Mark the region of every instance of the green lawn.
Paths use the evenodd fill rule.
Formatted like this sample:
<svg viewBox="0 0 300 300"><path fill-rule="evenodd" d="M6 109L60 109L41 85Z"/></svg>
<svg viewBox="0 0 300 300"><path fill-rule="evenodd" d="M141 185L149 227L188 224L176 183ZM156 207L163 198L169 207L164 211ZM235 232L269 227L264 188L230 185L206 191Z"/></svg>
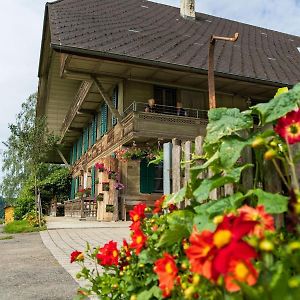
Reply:
<svg viewBox="0 0 300 300"><path fill-rule="evenodd" d="M36 232L47 229L46 228L46 226L40 227L42 228L36 227L34 227L29 224L27 220L22 220L18 221L15 221L11 223L4 226L4 232L7 233L12 234L19 233L23 233Z"/></svg>

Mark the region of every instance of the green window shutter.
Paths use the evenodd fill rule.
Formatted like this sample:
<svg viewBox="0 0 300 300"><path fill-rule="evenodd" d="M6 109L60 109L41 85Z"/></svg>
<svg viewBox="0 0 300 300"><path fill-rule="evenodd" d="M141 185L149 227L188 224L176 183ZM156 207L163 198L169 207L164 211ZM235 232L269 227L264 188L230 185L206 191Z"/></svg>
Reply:
<svg viewBox="0 0 300 300"><path fill-rule="evenodd" d="M113 91L113 96L112 98L114 107L117 109L118 109L118 86L116 86ZM117 120L113 115L112 120L112 126L115 126L117 124Z"/></svg>
<svg viewBox="0 0 300 300"><path fill-rule="evenodd" d="M88 149L88 128L85 128L84 131L84 153L86 153Z"/></svg>
<svg viewBox="0 0 300 300"><path fill-rule="evenodd" d="M89 146L90 148L93 144L93 124L92 122L89 126Z"/></svg>
<svg viewBox="0 0 300 300"><path fill-rule="evenodd" d="M95 166L93 166L91 170L91 177L92 181L91 192L91 197L94 197L95 195L95 177L96 173L95 170Z"/></svg>
<svg viewBox="0 0 300 300"><path fill-rule="evenodd" d="M100 133L102 137L107 131L107 119L108 111L107 106L106 104L102 104L101 109L101 128Z"/></svg>
<svg viewBox="0 0 300 300"><path fill-rule="evenodd" d="M101 138L101 120L102 122L101 117L101 107L100 107L97 117L97 139Z"/></svg>
<svg viewBox="0 0 300 300"><path fill-rule="evenodd" d="M71 183L71 189L70 198L72 201L75 197L75 180L73 177Z"/></svg>
<svg viewBox="0 0 300 300"><path fill-rule="evenodd" d="M97 113L94 117L94 126L93 130L94 134L94 145L96 143L97 139Z"/></svg>
<svg viewBox="0 0 300 300"><path fill-rule="evenodd" d="M71 148L69 156L69 161L70 165L73 165L73 149Z"/></svg>
<svg viewBox="0 0 300 300"><path fill-rule="evenodd" d="M144 194L149 194L153 193L154 189L155 168L156 167L152 164L148 166L148 160L144 159L140 161L140 192Z"/></svg>
<svg viewBox="0 0 300 300"><path fill-rule="evenodd" d="M76 162L77 158L77 145L78 144L74 143L73 148L73 156L74 164Z"/></svg>

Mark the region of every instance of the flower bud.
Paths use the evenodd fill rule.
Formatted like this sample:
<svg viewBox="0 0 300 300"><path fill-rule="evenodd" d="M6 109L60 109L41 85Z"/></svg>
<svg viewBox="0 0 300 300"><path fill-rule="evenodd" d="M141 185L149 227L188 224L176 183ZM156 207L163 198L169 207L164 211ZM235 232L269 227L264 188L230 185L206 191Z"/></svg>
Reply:
<svg viewBox="0 0 300 300"><path fill-rule="evenodd" d="M191 282L195 285L198 285L200 281L200 275L199 274L195 274L193 277L193 282Z"/></svg>
<svg viewBox="0 0 300 300"><path fill-rule="evenodd" d="M222 223L222 222L224 218L224 216L220 215L215 217L214 216L213 222L216 226L217 225L221 223Z"/></svg>
<svg viewBox="0 0 300 300"><path fill-rule="evenodd" d="M273 243L267 240L264 240L260 242L259 247L262 250L268 252L270 252L274 250L274 247Z"/></svg>
<svg viewBox="0 0 300 300"><path fill-rule="evenodd" d="M275 158L277 154L277 152L275 150L272 149L268 150L266 153L265 151L264 158L266 160L271 160Z"/></svg>
<svg viewBox="0 0 300 300"><path fill-rule="evenodd" d="M264 145L265 142L263 138L259 137L257 137L252 143L252 147L254 148L258 148Z"/></svg>
<svg viewBox="0 0 300 300"><path fill-rule="evenodd" d="M185 299L191 299L195 291L194 287L192 286L191 286L185 290L184 293Z"/></svg>
<svg viewBox="0 0 300 300"><path fill-rule="evenodd" d="M300 250L300 242L298 241L294 241L290 243L289 242L288 249L288 250L290 253L296 250Z"/></svg>
<svg viewBox="0 0 300 300"><path fill-rule="evenodd" d="M130 298L130 300L137 300L137 296L136 295L132 295Z"/></svg>
<svg viewBox="0 0 300 300"><path fill-rule="evenodd" d="M298 288L300 285L300 278L298 277L293 277L289 279L288 284L290 288Z"/></svg>
<svg viewBox="0 0 300 300"><path fill-rule="evenodd" d="M187 270L188 268L188 264L185 262L184 261L181 265L181 267L183 270Z"/></svg>

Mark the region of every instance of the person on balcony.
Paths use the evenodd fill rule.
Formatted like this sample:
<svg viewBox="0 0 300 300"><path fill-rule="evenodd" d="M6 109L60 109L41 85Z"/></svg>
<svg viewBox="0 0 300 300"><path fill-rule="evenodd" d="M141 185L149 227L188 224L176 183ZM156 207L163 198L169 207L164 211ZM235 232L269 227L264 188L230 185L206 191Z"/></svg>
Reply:
<svg viewBox="0 0 300 300"><path fill-rule="evenodd" d="M158 108L156 104L155 103L155 99L152 98L148 100L148 103L145 108L145 112L156 113L158 112Z"/></svg>
<svg viewBox="0 0 300 300"><path fill-rule="evenodd" d="M183 107L182 102L178 101L176 104L176 115L179 116L187 116L187 112L186 111Z"/></svg>

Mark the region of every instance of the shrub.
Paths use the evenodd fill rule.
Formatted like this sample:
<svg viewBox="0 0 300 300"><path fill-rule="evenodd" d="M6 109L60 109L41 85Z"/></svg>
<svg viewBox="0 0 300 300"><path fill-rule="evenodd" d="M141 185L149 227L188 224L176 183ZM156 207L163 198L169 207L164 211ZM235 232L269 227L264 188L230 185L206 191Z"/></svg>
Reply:
<svg viewBox="0 0 300 300"><path fill-rule="evenodd" d="M32 211L28 213L23 217L23 220L27 220L27 222L31 225L29 226L35 227L39 227L39 218L36 212L34 211ZM46 223L45 217L44 219L42 216L41 221L41 226L44 226Z"/></svg>

